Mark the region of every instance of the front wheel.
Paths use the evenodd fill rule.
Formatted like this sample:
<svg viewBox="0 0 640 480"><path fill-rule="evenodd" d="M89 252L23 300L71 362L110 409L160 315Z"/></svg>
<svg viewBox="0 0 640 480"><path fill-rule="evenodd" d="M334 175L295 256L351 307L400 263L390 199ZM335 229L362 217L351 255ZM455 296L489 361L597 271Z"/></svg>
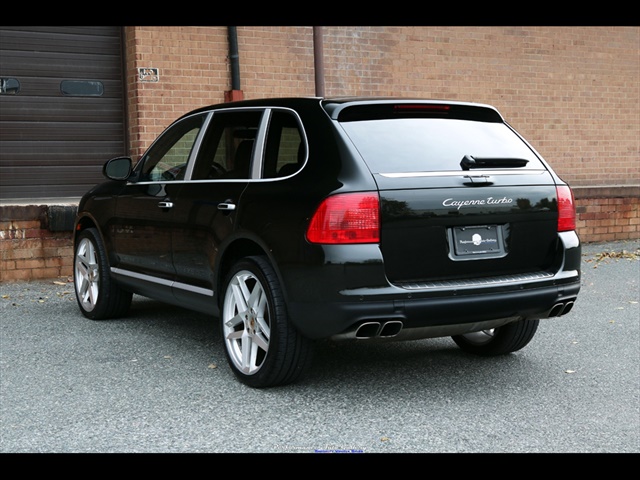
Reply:
<svg viewBox="0 0 640 480"><path fill-rule="evenodd" d="M74 267L74 283L77 302L84 316L94 320L99 320L118 317L124 315L129 309L132 299L132 293L123 290L111 279L107 254L98 231L94 228L87 228L78 234L75 244Z"/></svg>
<svg viewBox="0 0 640 480"><path fill-rule="evenodd" d="M221 324L226 356L235 375L242 382L254 388L271 387L295 382L305 373L311 361L312 343L295 329L289 320L281 288L274 270L265 257L248 257L235 264L226 279L223 305L221 311Z"/></svg>
<svg viewBox="0 0 640 480"><path fill-rule="evenodd" d="M457 345L463 350L469 353L484 356L492 356L508 354L523 348L531 341L535 334L539 323L539 319L524 319L493 329L453 336L452 338Z"/></svg>

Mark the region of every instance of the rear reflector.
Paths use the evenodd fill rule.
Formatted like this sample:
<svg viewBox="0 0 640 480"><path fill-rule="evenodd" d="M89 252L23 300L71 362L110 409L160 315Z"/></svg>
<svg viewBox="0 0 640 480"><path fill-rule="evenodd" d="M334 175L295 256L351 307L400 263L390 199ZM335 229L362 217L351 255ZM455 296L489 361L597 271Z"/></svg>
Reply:
<svg viewBox="0 0 640 480"><path fill-rule="evenodd" d="M334 244L378 243L380 227L379 216L379 198L377 193L365 192L330 196L323 201L314 214L307 231L307 238L310 243Z"/></svg>
<svg viewBox="0 0 640 480"><path fill-rule="evenodd" d="M558 228L557 226L558 232L576 230L576 214L574 196L572 191L568 185L556 186L558 206Z"/></svg>

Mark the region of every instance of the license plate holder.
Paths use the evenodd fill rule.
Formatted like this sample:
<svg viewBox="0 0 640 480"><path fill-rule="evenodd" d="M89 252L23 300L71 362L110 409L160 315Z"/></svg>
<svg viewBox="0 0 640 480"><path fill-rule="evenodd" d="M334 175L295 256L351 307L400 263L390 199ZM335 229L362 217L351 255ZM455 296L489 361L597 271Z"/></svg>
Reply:
<svg viewBox="0 0 640 480"><path fill-rule="evenodd" d="M501 225L480 225L478 226L452 227L451 231L452 253L455 258L464 259L487 258L494 258L506 255Z"/></svg>

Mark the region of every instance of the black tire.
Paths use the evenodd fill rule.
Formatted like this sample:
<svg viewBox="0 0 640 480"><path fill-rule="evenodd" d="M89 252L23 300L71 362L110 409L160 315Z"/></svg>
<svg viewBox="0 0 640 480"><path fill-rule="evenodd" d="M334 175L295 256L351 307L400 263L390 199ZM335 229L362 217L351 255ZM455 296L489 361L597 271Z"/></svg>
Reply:
<svg viewBox="0 0 640 480"><path fill-rule="evenodd" d="M539 323L539 319L523 319L494 329L454 336L452 338L459 347L466 352L482 356L494 356L508 354L514 352L523 348L531 341L535 334Z"/></svg>
<svg viewBox="0 0 640 480"><path fill-rule="evenodd" d="M77 302L83 315L93 320L100 320L119 317L125 315L129 309L132 299L132 294L120 288L111 278L107 254L98 231L94 228L87 228L78 234L75 242L74 263L74 283Z"/></svg>
<svg viewBox="0 0 640 480"><path fill-rule="evenodd" d="M245 257L233 266L225 281L220 319L221 329L227 360L236 377L243 383L254 388L263 388L289 384L299 380L305 374L311 363L312 351L312 341L302 336L293 326L289 320L287 310L281 288L275 272L265 257Z"/></svg>

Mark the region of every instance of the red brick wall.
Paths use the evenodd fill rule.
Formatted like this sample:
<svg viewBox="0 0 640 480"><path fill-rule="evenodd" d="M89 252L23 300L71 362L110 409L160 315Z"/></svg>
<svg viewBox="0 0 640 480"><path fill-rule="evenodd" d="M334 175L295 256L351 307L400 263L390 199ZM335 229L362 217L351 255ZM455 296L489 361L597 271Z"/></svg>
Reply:
<svg viewBox="0 0 640 480"><path fill-rule="evenodd" d="M52 232L48 227L46 210L48 206L0 206L0 282L5 281L44 279L72 275L73 256L71 236L70 231Z"/></svg>
<svg viewBox="0 0 640 480"><path fill-rule="evenodd" d="M488 103L496 106L510 123L526 137L564 179L573 185L639 184L640 97L638 87L638 73L640 69L640 27L470 27L324 27L327 94L413 95Z"/></svg>
<svg viewBox="0 0 640 480"><path fill-rule="evenodd" d="M224 102L224 91L229 89L228 59L228 44L226 27L162 27L132 26L125 28L125 54L129 132L131 153L135 157L140 156L161 131L180 115L194 108L208 104ZM159 82L141 82L138 76L138 68L159 68Z"/></svg>
<svg viewBox="0 0 640 480"><path fill-rule="evenodd" d="M612 187L606 188L576 188L574 192L576 196L577 214L577 228L582 242L601 242L636 239L640 239L640 187L619 188Z"/></svg>
<svg viewBox="0 0 640 480"><path fill-rule="evenodd" d="M325 95L391 95L442 98L488 103L497 107L511 124L526 137L563 178L573 186L640 184L638 168L640 128L640 97L638 87L640 27L497 27L331 26L322 28ZM130 112L131 152L134 157L140 155L158 133L178 115L198 106L224 101L224 92L231 88L228 55L227 27L144 27L125 27ZM277 26L237 27L241 89L245 98L308 95L315 95L313 27ZM136 76L138 67L160 68L159 83L141 83Z"/></svg>

